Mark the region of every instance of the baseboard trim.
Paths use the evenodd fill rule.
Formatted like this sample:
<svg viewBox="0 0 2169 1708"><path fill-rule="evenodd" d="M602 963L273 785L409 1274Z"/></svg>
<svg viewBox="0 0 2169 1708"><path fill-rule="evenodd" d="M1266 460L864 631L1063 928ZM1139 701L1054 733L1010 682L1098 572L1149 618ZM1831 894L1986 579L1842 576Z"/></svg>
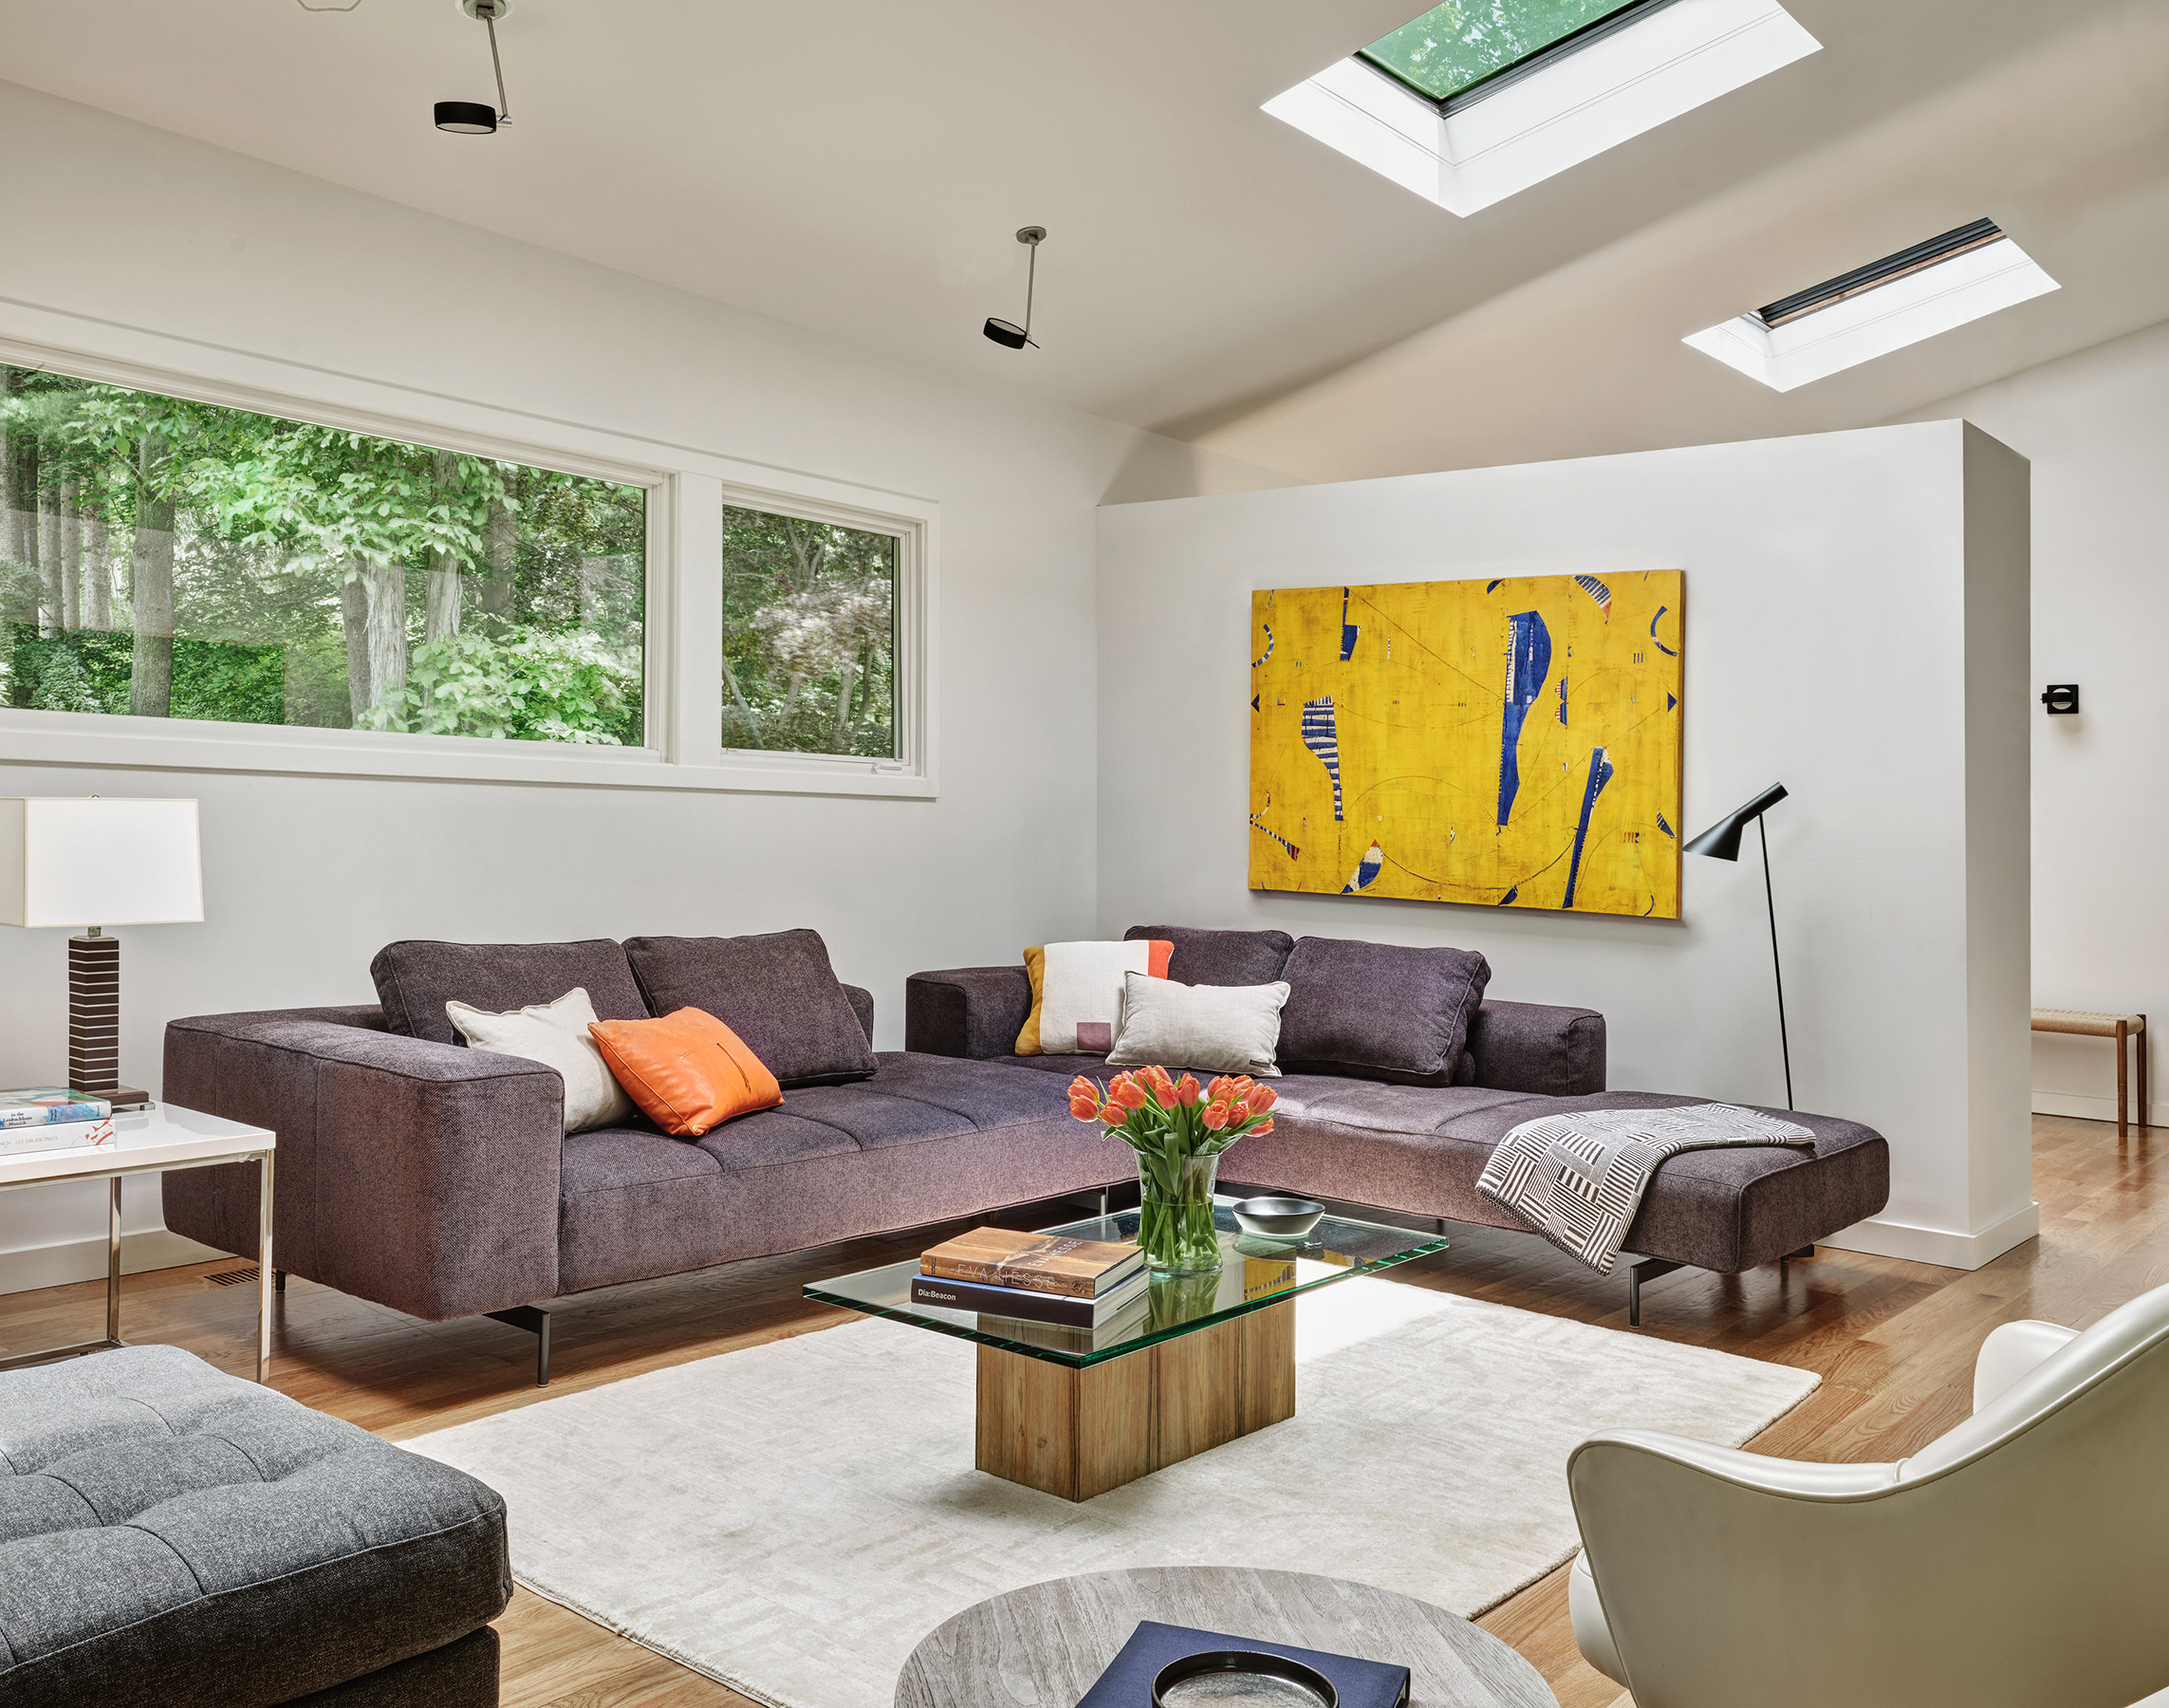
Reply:
<svg viewBox="0 0 2169 1708"><path fill-rule="evenodd" d="M2035 1088L2031 1091L2031 1109L2033 1113L2106 1122L2113 1124L2118 1117L2115 1095L2102 1096L2055 1092ZM2141 1124L2141 1111L2134 1099L2128 1105L2128 1121L2135 1128ZM2149 1113L2160 1106L2150 1095Z"/></svg>
<svg viewBox="0 0 2169 1708"><path fill-rule="evenodd" d="M0 1253L0 1295L102 1278L107 1271L108 1246L104 1238L96 1236L50 1245ZM130 1274L206 1261L229 1255L161 1227L123 1234L121 1245L122 1272Z"/></svg>
<svg viewBox="0 0 2169 1708"><path fill-rule="evenodd" d="M2039 1204L2030 1203L1983 1231L1971 1234L1908 1224L1878 1217L1855 1224L1817 1243L1843 1249L1967 1271L1976 1270L2040 1233Z"/></svg>

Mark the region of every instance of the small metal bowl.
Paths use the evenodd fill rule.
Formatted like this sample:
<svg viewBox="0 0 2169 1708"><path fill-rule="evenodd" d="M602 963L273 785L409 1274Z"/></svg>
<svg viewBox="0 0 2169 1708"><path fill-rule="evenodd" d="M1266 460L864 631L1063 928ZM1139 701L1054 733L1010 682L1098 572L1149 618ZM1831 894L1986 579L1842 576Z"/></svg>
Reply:
<svg viewBox="0 0 2169 1708"><path fill-rule="evenodd" d="M1283 1657L1248 1651L1213 1651L1185 1657L1169 1663L1155 1677L1151 1708L1180 1708L1184 1702L1207 1700L1203 1694L1182 1691L1179 1687L1193 1680L1215 1677L1233 1684L1243 1679L1274 1680L1281 1688L1271 1689L1272 1699L1294 1708L1298 1701L1318 1708L1338 1708L1338 1694L1330 1680L1310 1667Z"/></svg>
<svg viewBox="0 0 2169 1708"><path fill-rule="evenodd" d="M1235 1219L1244 1232L1263 1236L1296 1240L1307 1235L1325 1215L1325 1207L1316 1201L1298 1197L1274 1196L1250 1198L1236 1202L1232 1208Z"/></svg>

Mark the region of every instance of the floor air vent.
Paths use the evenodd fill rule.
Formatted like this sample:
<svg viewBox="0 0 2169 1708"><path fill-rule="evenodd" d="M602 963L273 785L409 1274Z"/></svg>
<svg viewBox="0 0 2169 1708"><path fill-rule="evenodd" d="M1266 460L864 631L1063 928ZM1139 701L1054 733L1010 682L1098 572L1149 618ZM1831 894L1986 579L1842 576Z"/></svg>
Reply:
<svg viewBox="0 0 2169 1708"><path fill-rule="evenodd" d="M258 1265L245 1267L207 1273L201 1278L208 1283L219 1287L232 1287L246 1284L255 1284L259 1279L260 1272Z"/></svg>

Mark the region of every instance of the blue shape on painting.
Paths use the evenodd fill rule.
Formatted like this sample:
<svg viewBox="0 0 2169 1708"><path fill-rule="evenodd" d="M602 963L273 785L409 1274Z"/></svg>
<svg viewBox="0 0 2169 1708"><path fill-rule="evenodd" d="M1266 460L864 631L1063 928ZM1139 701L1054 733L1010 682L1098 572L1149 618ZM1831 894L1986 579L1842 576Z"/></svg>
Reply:
<svg viewBox="0 0 2169 1708"><path fill-rule="evenodd" d="M1575 584L1591 596L1607 617L1612 598L1607 585L1596 578L1588 576L1575 576Z"/></svg>
<svg viewBox="0 0 2169 1708"><path fill-rule="evenodd" d="M1344 662L1350 661L1359 637L1359 627L1348 622L1349 590L1344 587L1344 592L1340 659Z"/></svg>
<svg viewBox="0 0 2169 1708"><path fill-rule="evenodd" d="M1502 584L1503 578L1491 580L1487 585L1486 593L1488 594L1495 590Z"/></svg>
<svg viewBox="0 0 2169 1708"><path fill-rule="evenodd" d="M1537 698L1548 673L1552 641L1540 613L1529 611L1511 616L1511 655L1504 699L1496 822L1501 827L1507 826L1519 785L1517 749L1519 736L1527 714Z"/></svg>
<svg viewBox="0 0 2169 1708"><path fill-rule="evenodd" d="M1366 888L1379 877L1385 860L1381 845L1375 840L1361 861L1358 867L1342 893L1354 894Z"/></svg>
<svg viewBox="0 0 2169 1708"><path fill-rule="evenodd" d="M1668 712L1676 708L1678 703L1677 697L1668 692L1667 695L1667 710Z"/></svg>
<svg viewBox="0 0 2169 1708"><path fill-rule="evenodd" d="M1261 624L1266 638L1266 648L1264 653L1252 660L1252 669L1262 665L1270 659L1274 644L1274 638L1270 624Z"/></svg>
<svg viewBox="0 0 2169 1708"><path fill-rule="evenodd" d="M1572 908L1588 828L1597 798L1614 772L1605 748L1593 748L1585 789L1573 846L1563 907Z"/></svg>
<svg viewBox="0 0 2169 1708"><path fill-rule="evenodd" d="M1659 811L1657 815L1657 823L1660 830L1669 838L1677 840L1677 833Z"/></svg>
<svg viewBox="0 0 2169 1708"><path fill-rule="evenodd" d="M1656 638L1657 624L1669 607L1660 605L1650 623L1650 636L1654 644L1668 657L1678 657L1678 653Z"/></svg>
<svg viewBox="0 0 2169 1708"><path fill-rule="evenodd" d="M1518 897L1518 883L1509 889L1507 893L1502 897L1497 904L1502 906L1513 904Z"/></svg>
<svg viewBox="0 0 2169 1708"><path fill-rule="evenodd" d="M1335 822L1343 821L1342 785L1333 700L1329 696L1305 702L1302 712L1301 729L1303 744L1326 766L1332 781Z"/></svg>
<svg viewBox="0 0 2169 1708"><path fill-rule="evenodd" d="M1568 677L1563 673L1556 685L1559 703L1557 710L1557 720L1562 727L1566 727L1568 722L1567 691Z"/></svg>

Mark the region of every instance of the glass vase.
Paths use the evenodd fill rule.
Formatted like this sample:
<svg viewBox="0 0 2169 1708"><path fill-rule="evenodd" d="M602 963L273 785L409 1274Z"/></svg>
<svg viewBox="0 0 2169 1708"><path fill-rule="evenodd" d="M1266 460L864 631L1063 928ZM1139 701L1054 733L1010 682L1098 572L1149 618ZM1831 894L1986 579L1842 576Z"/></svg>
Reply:
<svg viewBox="0 0 2169 1708"><path fill-rule="evenodd" d="M1140 1245L1153 1274L1176 1276L1213 1273L1221 1268L1222 1256L1213 1215L1218 1156L1201 1155L1169 1159L1139 1155L1140 1195Z"/></svg>

